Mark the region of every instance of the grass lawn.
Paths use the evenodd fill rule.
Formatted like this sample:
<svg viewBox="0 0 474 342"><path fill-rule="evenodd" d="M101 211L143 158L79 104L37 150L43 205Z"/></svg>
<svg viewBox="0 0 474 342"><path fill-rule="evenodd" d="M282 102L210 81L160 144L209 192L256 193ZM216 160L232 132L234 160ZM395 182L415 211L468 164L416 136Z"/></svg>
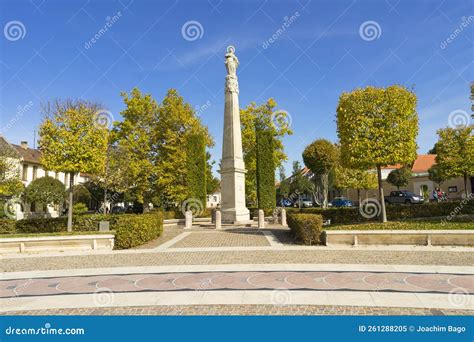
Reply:
<svg viewBox="0 0 474 342"><path fill-rule="evenodd" d="M426 220L422 221L418 220L409 221L405 220L403 221L395 221L384 223L377 222L342 225L332 225L323 227L324 230L443 230L458 229L463 230L474 229L474 221L467 222L463 221L459 222L447 221L443 224L440 220Z"/></svg>
<svg viewBox="0 0 474 342"><path fill-rule="evenodd" d="M115 231L110 231L106 232L102 231L78 231L74 232L65 232L43 233L30 233L8 234L0 234L0 239L5 238L12 238L33 237L37 237L58 236L65 236L86 235L111 234L115 234Z"/></svg>

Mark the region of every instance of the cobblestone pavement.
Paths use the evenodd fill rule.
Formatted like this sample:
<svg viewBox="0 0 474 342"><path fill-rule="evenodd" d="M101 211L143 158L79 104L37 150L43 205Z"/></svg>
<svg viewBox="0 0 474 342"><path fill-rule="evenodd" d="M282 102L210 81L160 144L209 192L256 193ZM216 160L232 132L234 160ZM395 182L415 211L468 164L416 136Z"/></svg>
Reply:
<svg viewBox="0 0 474 342"><path fill-rule="evenodd" d="M114 275L76 276L51 277L45 278L4 280L0 281L0 298L15 298L27 296L45 296L71 294L94 294L105 288L107 292L179 291L186 290L208 291L225 290L301 290L360 291L434 293L453 293L457 291L461 294L474 294L474 275L436 274L400 272L295 272L286 271L273 272L203 272Z"/></svg>
<svg viewBox="0 0 474 342"><path fill-rule="evenodd" d="M171 248L189 248L212 247L230 247L253 246L269 246L269 243L262 231L250 230L228 230L220 232L213 231L193 232L188 236L172 245Z"/></svg>
<svg viewBox="0 0 474 342"><path fill-rule="evenodd" d="M78 255L70 256L22 258L6 259L0 260L0 271L5 272L74 269L109 267L178 265L259 264L341 264L345 263L356 264L410 265L421 265L470 266L474 264L474 252L425 251L361 250L334 250L316 249L314 250L268 250L236 251L177 252L156 253L148 252L128 254Z"/></svg>
<svg viewBox="0 0 474 342"><path fill-rule="evenodd" d="M381 307L345 306L294 305L188 305L172 305L170 306L120 307L60 309L37 310L8 312L0 313L0 315L112 315L438 315L463 315L470 316L474 312L467 310L429 309L419 308Z"/></svg>

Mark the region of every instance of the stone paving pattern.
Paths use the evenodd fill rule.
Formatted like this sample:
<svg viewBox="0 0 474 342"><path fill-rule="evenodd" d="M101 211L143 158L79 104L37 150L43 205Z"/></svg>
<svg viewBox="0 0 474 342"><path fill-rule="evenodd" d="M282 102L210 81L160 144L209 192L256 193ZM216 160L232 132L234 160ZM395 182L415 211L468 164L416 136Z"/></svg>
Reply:
<svg viewBox="0 0 474 342"><path fill-rule="evenodd" d="M148 252L133 254L77 255L73 256L51 257L17 258L0 260L0 271L5 272L75 269L106 267L148 266L173 265L207 265L230 264L366 264L401 265L434 265L457 266L474 266L474 252L426 251L401 251L379 250L332 250L316 249L314 250L265 250L243 251L169 252L164 253Z"/></svg>
<svg viewBox="0 0 474 342"><path fill-rule="evenodd" d="M216 272L143 274L121 275L74 276L30 279L8 280L0 281L0 298L14 298L26 296L43 296L63 294L85 294L105 292L175 291L180 290L197 290L201 291L222 290L255 290L270 289L278 291L283 290L324 290L335 291L339 290L360 291L385 291L427 293L453 293L457 291L461 294L474 294L474 275L435 274L367 272L292 272L284 271L262 272Z"/></svg>
<svg viewBox="0 0 474 342"><path fill-rule="evenodd" d="M191 248L214 247L231 247L254 246L271 246L263 233L255 230L230 230L219 232L212 231L202 232L193 232L188 236L174 244L169 248Z"/></svg>
<svg viewBox="0 0 474 342"><path fill-rule="evenodd" d="M431 315L461 315L472 316L472 311L466 310L411 308L344 306L291 305L191 305L187 306L183 305L172 305L168 306L124 307L102 307L66 309L55 309L23 311L8 312L0 313L0 315L42 315L46 316L53 315L290 315Z"/></svg>

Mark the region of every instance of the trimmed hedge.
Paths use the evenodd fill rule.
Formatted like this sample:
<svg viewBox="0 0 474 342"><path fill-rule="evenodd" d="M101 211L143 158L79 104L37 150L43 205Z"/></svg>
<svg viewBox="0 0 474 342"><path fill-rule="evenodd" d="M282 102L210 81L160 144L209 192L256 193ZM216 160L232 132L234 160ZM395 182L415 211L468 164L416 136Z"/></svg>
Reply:
<svg viewBox="0 0 474 342"><path fill-rule="evenodd" d="M73 217L73 232L91 232L98 231L99 221L106 220L110 222L110 229L115 231L115 248L120 249L133 247L144 243L161 235L163 226L162 224L163 216L161 212L155 212L144 214L132 214L110 215L97 214L91 215L77 215ZM61 217L59 218L49 218L27 219L15 221L13 220L0 220L0 234L19 234L42 233L58 233L67 231L67 217Z"/></svg>
<svg viewBox="0 0 474 342"><path fill-rule="evenodd" d="M374 222L359 224L328 226L324 229L328 231L347 230L435 230L464 229L469 230L474 228L472 223L473 218L470 218L470 221L464 220L462 219L448 222L438 221L421 221L417 220L411 221L390 221L386 223Z"/></svg>
<svg viewBox="0 0 474 342"><path fill-rule="evenodd" d="M387 216L388 220L397 220L448 216L452 213L459 214L474 214L474 201L455 201L436 203L390 205L386 205ZM308 208L296 209L288 208L289 212L309 213L322 215L324 220L331 220L331 224L346 224L361 223L373 221L379 221L381 217L375 217L371 219L367 219L361 215L358 208L330 208L326 209L318 208Z"/></svg>
<svg viewBox="0 0 474 342"><path fill-rule="evenodd" d="M134 247L145 243L160 236L163 229L163 217L161 213L150 213L152 214L132 215L123 215L117 216L115 223L113 224L113 228L116 234L115 237L115 249L124 249Z"/></svg>
<svg viewBox="0 0 474 342"><path fill-rule="evenodd" d="M298 239L306 245L321 244L322 242L322 227L323 219L321 215L310 214L294 213L289 213L287 219L289 228L294 232Z"/></svg>
<svg viewBox="0 0 474 342"><path fill-rule="evenodd" d="M15 223L16 222L15 220L7 219L0 219L0 234L12 234L16 232Z"/></svg>

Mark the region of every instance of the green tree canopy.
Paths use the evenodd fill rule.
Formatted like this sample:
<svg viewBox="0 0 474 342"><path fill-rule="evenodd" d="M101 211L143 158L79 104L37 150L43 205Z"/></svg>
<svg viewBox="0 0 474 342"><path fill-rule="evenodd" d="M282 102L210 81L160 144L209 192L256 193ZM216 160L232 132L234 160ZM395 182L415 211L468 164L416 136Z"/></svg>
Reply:
<svg viewBox="0 0 474 342"><path fill-rule="evenodd" d="M42 155L41 162L45 169L60 172L69 173L69 189L68 231L72 231L72 217L74 174L81 172L96 174L100 174L104 172L109 133L108 127L101 122L103 109L97 104L84 101L57 101L53 103L48 103L43 109L45 117L40 127L39 136L40 134L39 145Z"/></svg>
<svg viewBox="0 0 474 342"><path fill-rule="evenodd" d="M396 169L391 171L387 177L387 182L394 186L398 189L407 185L412 175L411 169L408 167L401 167L403 168Z"/></svg>
<svg viewBox="0 0 474 342"><path fill-rule="evenodd" d="M256 142L257 168L256 172L257 180L257 204L259 209L271 209L275 208L276 195L275 192L275 168L273 154L274 149L273 146L274 139L273 134L273 130L266 128L262 128L257 122L256 129Z"/></svg>
<svg viewBox="0 0 474 342"><path fill-rule="evenodd" d="M434 182L439 186L442 183L447 180L445 176L442 173L439 166L436 164L435 163L428 171L429 175L429 179Z"/></svg>
<svg viewBox="0 0 474 342"><path fill-rule="evenodd" d="M358 169L377 169L379 188L379 199L382 210L382 221L386 222L386 216L381 177L381 167L392 164L411 165L417 157L417 148L416 139L418 132L418 115L416 111L417 98L414 93L401 86L395 85L384 88L367 87L347 93L343 93L340 97L337 112L337 120L338 134L341 146L341 158L346 167Z"/></svg>
<svg viewBox="0 0 474 342"><path fill-rule="evenodd" d="M26 200L31 203L34 202L40 203L44 205L49 205L53 204L57 205L62 204L64 200L65 188L64 184L60 181L52 177L46 176L34 180L26 187L25 194Z"/></svg>
<svg viewBox="0 0 474 342"><path fill-rule="evenodd" d="M256 130L255 126L257 119L262 129L270 129L274 138L273 143L273 155L275 168L279 166L288 159L285 153L282 139L286 136L294 133L286 122L286 114L282 112L275 120L274 109L277 104L271 97L265 104L259 105L253 102L244 109L240 109L240 114L242 133L242 143L245 166L247 170L245 178L246 192L247 202L251 204L256 204L257 200L256 155Z"/></svg>
<svg viewBox="0 0 474 342"><path fill-rule="evenodd" d="M24 186L20 179L20 164L17 156L10 145L4 140L0 137L0 200L4 200L7 198L20 195L24 191Z"/></svg>
<svg viewBox="0 0 474 342"><path fill-rule="evenodd" d="M474 174L474 138L472 134L474 125L454 128L447 128L438 130L439 139L437 143L437 152L436 160L439 174L445 179L460 177L464 178L465 195L467 196L470 191L467 186L467 177Z"/></svg>
<svg viewBox="0 0 474 342"><path fill-rule="evenodd" d="M121 165L128 189L133 198L140 203L148 203L152 201L160 206L175 205L190 197L187 182L188 178L187 157L188 152L187 143L189 135L202 135L206 147L211 147L213 142L205 126L203 126L190 104L186 103L176 90L170 89L161 103L157 104L151 96L142 94L139 89L135 88L128 94L122 93L126 107L122 113L124 120L116 124L114 130L114 141L122 156L123 164ZM144 204L144 211L148 206Z"/></svg>
<svg viewBox="0 0 474 342"><path fill-rule="evenodd" d="M303 153L303 159L305 164L313 173L320 183L322 187L323 203L323 207L327 208L328 202L329 174L336 166L339 160L339 155L337 147L329 141L324 139L318 139L306 147Z"/></svg>

